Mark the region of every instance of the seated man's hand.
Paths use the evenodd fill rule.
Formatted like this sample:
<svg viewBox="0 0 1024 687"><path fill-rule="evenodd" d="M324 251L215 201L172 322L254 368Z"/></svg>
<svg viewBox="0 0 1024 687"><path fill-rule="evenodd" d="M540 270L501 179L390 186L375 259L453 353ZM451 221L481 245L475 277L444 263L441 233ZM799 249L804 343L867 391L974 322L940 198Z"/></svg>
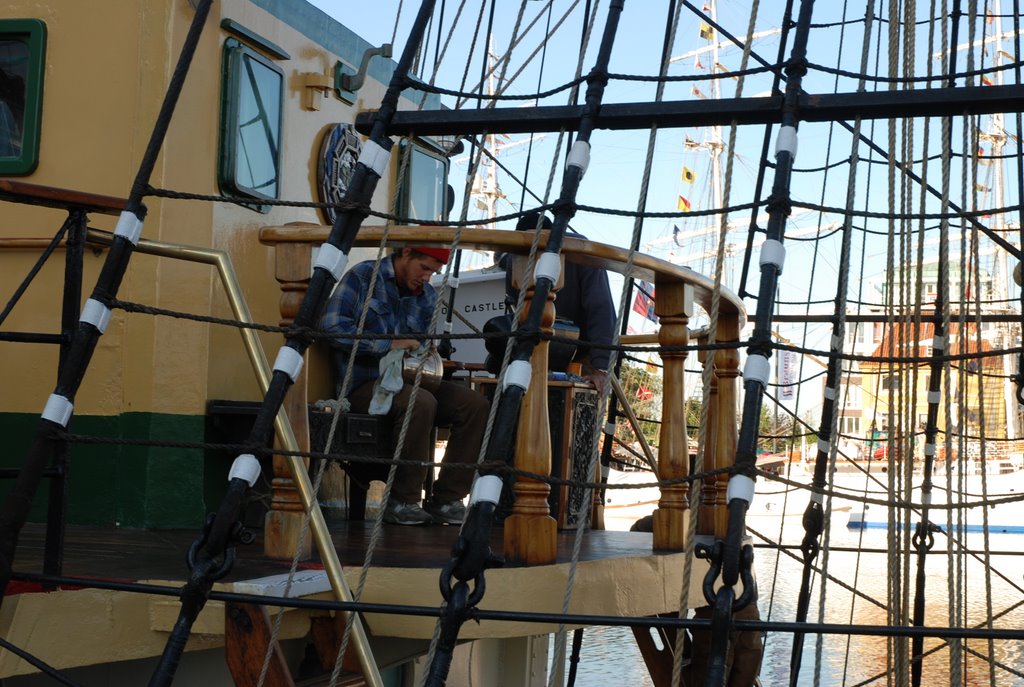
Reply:
<svg viewBox="0 0 1024 687"><path fill-rule="evenodd" d="M413 339L396 339L391 341L391 349L394 350L399 349L414 350L420 346L420 342Z"/></svg>
<svg viewBox="0 0 1024 687"><path fill-rule="evenodd" d="M592 372L583 376L584 379L594 385L595 389L600 393L604 393L608 382L608 375L607 371L601 370L593 370Z"/></svg>

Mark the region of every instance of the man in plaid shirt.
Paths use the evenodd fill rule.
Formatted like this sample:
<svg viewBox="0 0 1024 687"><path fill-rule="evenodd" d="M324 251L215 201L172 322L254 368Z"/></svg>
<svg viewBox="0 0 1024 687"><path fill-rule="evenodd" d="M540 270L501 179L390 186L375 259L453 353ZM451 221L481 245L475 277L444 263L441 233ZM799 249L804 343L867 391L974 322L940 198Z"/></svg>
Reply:
<svg viewBox="0 0 1024 687"><path fill-rule="evenodd" d="M360 262L343 275L329 302L320 325L330 334L339 394L349 366L352 349L356 350L347 397L353 412L366 413L374 394L381 359L394 349L415 350L428 335L438 296L429 279L449 261L449 249L405 246L380 262L376 283L370 288L375 261ZM463 501L470 489L474 473L469 469L449 467L454 463L472 464L477 461L490 406L482 395L461 384L442 380L436 389L419 388L400 456L401 460L419 463L432 461L431 431L438 424L452 427L442 468L433 488L433 495L420 507L426 466L410 464L398 466L384 515L385 522L404 525L435 523L461 524L466 511ZM410 401L412 385L405 385L393 398L389 415L393 421L396 442ZM374 334L399 338L354 339L365 304L366 313L362 334Z"/></svg>

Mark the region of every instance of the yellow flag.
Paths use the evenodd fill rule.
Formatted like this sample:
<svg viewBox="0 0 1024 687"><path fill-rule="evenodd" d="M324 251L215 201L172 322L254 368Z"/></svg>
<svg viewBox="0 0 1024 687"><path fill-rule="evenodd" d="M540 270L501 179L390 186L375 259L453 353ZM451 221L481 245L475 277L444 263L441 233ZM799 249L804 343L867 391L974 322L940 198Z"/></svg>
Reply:
<svg viewBox="0 0 1024 687"><path fill-rule="evenodd" d="M683 166L681 175L682 181L689 183L693 183L696 179L696 175L694 171L685 166Z"/></svg>
<svg viewBox="0 0 1024 687"><path fill-rule="evenodd" d="M699 34L700 38L710 41L714 39L714 31L706 22L701 22L699 29Z"/></svg>
<svg viewBox="0 0 1024 687"><path fill-rule="evenodd" d="M691 209L691 205L689 201L681 195L678 196L677 207L679 211L685 212L689 212Z"/></svg>

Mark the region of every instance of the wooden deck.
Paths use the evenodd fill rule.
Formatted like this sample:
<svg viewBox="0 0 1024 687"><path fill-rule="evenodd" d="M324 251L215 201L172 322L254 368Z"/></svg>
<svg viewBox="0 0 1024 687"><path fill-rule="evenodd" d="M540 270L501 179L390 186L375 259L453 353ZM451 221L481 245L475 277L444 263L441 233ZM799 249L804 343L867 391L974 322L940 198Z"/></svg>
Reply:
<svg viewBox="0 0 1024 687"><path fill-rule="evenodd" d="M65 575L123 580L161 579L166 580L183 580L187 574L186 553L198 534L198 530L153 530L72 526L67 529L63 571ZM408 527L384 525L372 561L373 566L415 569L430 568L440 570L450 559L452 546L458 534L458 528L447 526ZM585 534L580 556L580 561L597 561L651 556L651 533L588 530ZM331 526L332 538L343 566L358 566L363 564L372 533L372 521L338 523ZM257 531L256 544L237 547L237 562L225 582L245 580L286 572L292 562L267 558L262 555L262 533ZM45 525L30 523L25 526L18 544L15 568L17 572L42 572ZM576 532L568 529L558 534L558 564L570 562ZM492 550L500 553L502 545L502 528L494 528L492 535ZM314 551L314 558L299 565L304 569L319 567L319 558Z"/></svg>
<svg viewBox="0 0 1024 687"><path fill-rule="evenodd" d="M585 531L569 612L642 617L677 609L684 553L653 554L651 533ZM180 586L187 575L186 555L197 531L70 527L67 533L63 573L68 576L123 581L144 581ZM445 526L407 527L384 525L361 597L366 602L438 607L442 601L438 587L439 572L448 559L459 529ZM480 607L489 610L559 613L563 608L575 531L558 533L558 561L553 565L498 568L486 571L487 590ZM282 594L291 561L264 558L260 543L239 547L236 565L216 589L274 596ZM332 535L350 588L356 588L372 529L371 522L334 524ZM179 605L175 597L92 590L92 597L103 608L114 607L128 596L142 598L129 602L146 606L147 630L159 634L172 629ZM365 619L369 631L378 637L425 639L433 635L433 618L368 613ZM465 625L465 638L503 638L540 634L555 629L547 624L492 621ZM23 531L16 560L15 572L42 571L43 526L32 524ZM293 588L292 595L325 599L337 599L316 557L299 565L304 583ZM55 594L21 594L21 601L3 606L5 615L20 604L33 614L68 615L60 595L79 593L72 590ZM210 601L196 625L213 637L223 632L223 604ZM502 529L494 528L492 550L501 552ZM307 619L313 612L291 610L287 614ZM693 579L702 579L698 561ZM698 588L690 594L699 603ZM301 621L293 630L301 635ZM97 611L82 607L81 614Z"/></svg>

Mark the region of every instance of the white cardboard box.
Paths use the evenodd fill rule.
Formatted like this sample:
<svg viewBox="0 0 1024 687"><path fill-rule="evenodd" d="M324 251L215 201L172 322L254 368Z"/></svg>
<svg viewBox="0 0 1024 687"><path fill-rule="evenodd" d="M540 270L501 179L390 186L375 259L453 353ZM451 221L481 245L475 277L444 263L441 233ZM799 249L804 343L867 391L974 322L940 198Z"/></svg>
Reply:
<svg viewBox="0 0 1024 687"><path fill-rule="evenodd" d="M470 270L459 274L459 286L455 291L454 310L459 316L452 316L452 334L481 333L485 323L491 318L505 313L504 301L505 295L505 271ZM487 353L482 339L459 339L452 342L455 349L452 360L467 363L484 363ZM443 275L437 275L431 281L443 299L442 317L447 318L448 297L441 293L440 285ZM443 331L443 324L438 327L438 331Z"/></svg>

